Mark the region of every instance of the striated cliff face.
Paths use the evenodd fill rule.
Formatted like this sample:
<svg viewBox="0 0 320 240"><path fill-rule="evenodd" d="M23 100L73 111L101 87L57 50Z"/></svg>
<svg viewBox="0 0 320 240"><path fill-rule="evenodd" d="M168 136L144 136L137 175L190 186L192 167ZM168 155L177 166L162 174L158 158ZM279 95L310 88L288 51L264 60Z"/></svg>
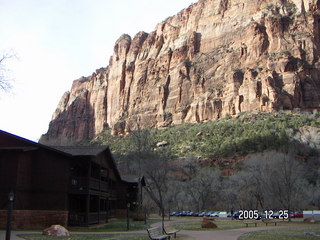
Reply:
<svg viewBox="0 0 320 240"><path fill-rule="evenodd" d="M114 134L124 134L137 127L164 127L174 124L212 120L245 111L264 111L302 109L320 109L320 0L199 0L199 1L157 25L153 33L140 32L132 38L128 35L122 35L115 44L114 51L107 68L98 70L91 76L74 81L71 91L64 94L54 114L47 133L39 140L44 143L61 143L92 138L106 127L112 127Z"/></svg>

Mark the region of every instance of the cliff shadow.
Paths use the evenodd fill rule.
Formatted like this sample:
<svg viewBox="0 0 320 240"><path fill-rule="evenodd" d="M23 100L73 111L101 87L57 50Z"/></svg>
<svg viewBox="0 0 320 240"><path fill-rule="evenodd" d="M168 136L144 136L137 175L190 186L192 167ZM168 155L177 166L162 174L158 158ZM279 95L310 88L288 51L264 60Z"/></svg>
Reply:
<svg viewBox="0 0 320 240"><path fill-rule="evenodd" d="M66 110L62 112L54 119L50 122L48 131L46 134L42 135L39 141L41 143L49 145L80 145L86 143L94 137L95 133L95 120L94 111L90 103L87 92L84 96L78 96Z"/></svg>

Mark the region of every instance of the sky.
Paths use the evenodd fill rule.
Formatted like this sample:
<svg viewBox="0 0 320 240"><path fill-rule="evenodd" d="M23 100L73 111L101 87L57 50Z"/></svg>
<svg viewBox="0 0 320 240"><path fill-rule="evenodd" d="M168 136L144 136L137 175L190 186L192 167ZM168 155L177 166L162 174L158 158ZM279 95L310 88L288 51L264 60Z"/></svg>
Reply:
<svg viewBox="0 0 320 240"><path fill-rule="evenodd" d="M83 76L89 76L97 69L107 66L109 59L112 54L115 41L124 33L133 36L140 31L150 32L155 29L156 24L177 13L198 0L122 0L116 1L110 0L0 0L0 55L9 52L14 53L16 57L8 59L4 63L7 71L6 76L11 80L12 88L10 92L0 92L0 129L37 142L41 135L47 132L51 117L56 108L63 93L70 90L73 81Z"/></svg>

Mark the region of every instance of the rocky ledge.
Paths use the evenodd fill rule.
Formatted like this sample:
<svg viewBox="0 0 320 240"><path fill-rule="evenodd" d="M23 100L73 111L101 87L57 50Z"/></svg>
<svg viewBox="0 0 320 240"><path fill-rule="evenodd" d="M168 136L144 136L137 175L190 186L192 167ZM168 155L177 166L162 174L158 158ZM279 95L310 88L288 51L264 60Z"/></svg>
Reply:
<svg viewBox="0 0 320 240"><path fill-rule="evenodd" d="M257 111L292 110L298 108L304 110L318 110L320 106L320 63L319 59L320 53L320 0L200 0L172 17L168 18L156 26L155 31L150 33L140 32L132 38L128 35L123 35L116 41L113 54L107 67L96 71L91 76L74 81L71 91L64 94L54 114L47 133L41 137L41 142L52 144L64 144L93 138L106 127L112 128L114 134L125 134L138 127L161 127L188 122L198 122L212 120L246 111Z"/></svg>

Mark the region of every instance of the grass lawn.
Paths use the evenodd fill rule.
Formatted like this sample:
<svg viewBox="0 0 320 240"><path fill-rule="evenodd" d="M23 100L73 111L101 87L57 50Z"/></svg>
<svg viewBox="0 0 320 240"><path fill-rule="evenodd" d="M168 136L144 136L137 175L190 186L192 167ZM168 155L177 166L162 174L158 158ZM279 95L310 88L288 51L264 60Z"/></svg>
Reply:
<svg viewBox="0 0 320 240"><path fill-rule="evenodd" d="M184 222L181 222L173 223L173 226L178 229L188 230L193 231L210 231L227 230L240 228L244 228L246 227L245 222L257 222L257 227L265 227L266 225L262 221L258 220L251 220L251 221L224 219L220 219L216 218L213 222L219 227L212 229L202 229L201 224L202 218L196 218L191 220L191 219ZM302 222L290 222L292 223L278 221L280 222L276 225L279 226L284 226L295 225L299 226L303 224ZM254 227L251 224L250 227Z"/></svg>
<svg viewBox="0 0 320 240"><path fill-rule="evenodd" d="M45 236L38 234L27 234L23 235L19 235L19 237L21 237L27 240L59 240L57 239L66 240L147 240L150 238L146 235L140 234L127 234L129 235L122 234L124 235L116 234L74 234L69 237L59 237Z"/></svg>
<svg viewBox="0 0 320 240"><path fill-rule="evenodd" d="M194 221L190 221L174 223L173 226L178 229L188 230L193 231L209 231L226 230L240 228L246 227L245 226L243 222L244 221L234 220L227 220L215 219L215 221L213 221L218 227L213 229L207 228L202 228L201 226L202 218L198 218L200 219L194 219ZM261 222L260 224L259 222L258 226L260 225L262 226Z"/></svg>
<svg viewBox="0 0 320 240"><path fill-rule="evenodd" d="M113 219L115 220L110 220L108 224L95 227L85 228L67 228L71 233L71 237L60 237L44 236L40 234L22 234L18 236L28 240L54 240L58 239L65 240L113 240L148 240L147 232L144 234L140 234L130 233L130 231L146 230L153 223L162 221L158 219L151 220L147 220L147 224L145 226L144 221L134 221L130 220L130 226L128 234L112 234L112 232L127 232L127 224L126 219ZM84 232L84 234L81 234L78 232ZM87 232L93 234L85 234ZM101 233L106 231L106 234ZM40 232L43 230L37 230Z"/></svg>
<svg viewBox="0 0 320 240"><path fill-rule="evenodd" d="M115 220L110 220L106 225L94 227L86 228L76 228L76 227L67 229L73 232L122 232L126 232L127 230L127 223L126 219L113 219ZM130 220L129 229L130 231L145 230L150 227L151 224L162 221L160 220L155 220L151 219L153 220L147 220L147 224L144 224L144 221L134 221Z"/></svg>
<svg viewBox="0 0 320 240"><path fill-rule="evenodd" d="M264 240L275 240L273 239L281 240L285 240L289 239L292 240L313 239L319 239L316 237L311 236L307 236L303 233L308 232L314 232L314 233L319 235L320 233L320 224L315 224L314 226L308 225L309 226L304 226L300 225L295 228L285 229L280 229L272 230L272 229L264 231L253 232L242 235L239 239L240 240L257 240L255 239Z"/></svg>

